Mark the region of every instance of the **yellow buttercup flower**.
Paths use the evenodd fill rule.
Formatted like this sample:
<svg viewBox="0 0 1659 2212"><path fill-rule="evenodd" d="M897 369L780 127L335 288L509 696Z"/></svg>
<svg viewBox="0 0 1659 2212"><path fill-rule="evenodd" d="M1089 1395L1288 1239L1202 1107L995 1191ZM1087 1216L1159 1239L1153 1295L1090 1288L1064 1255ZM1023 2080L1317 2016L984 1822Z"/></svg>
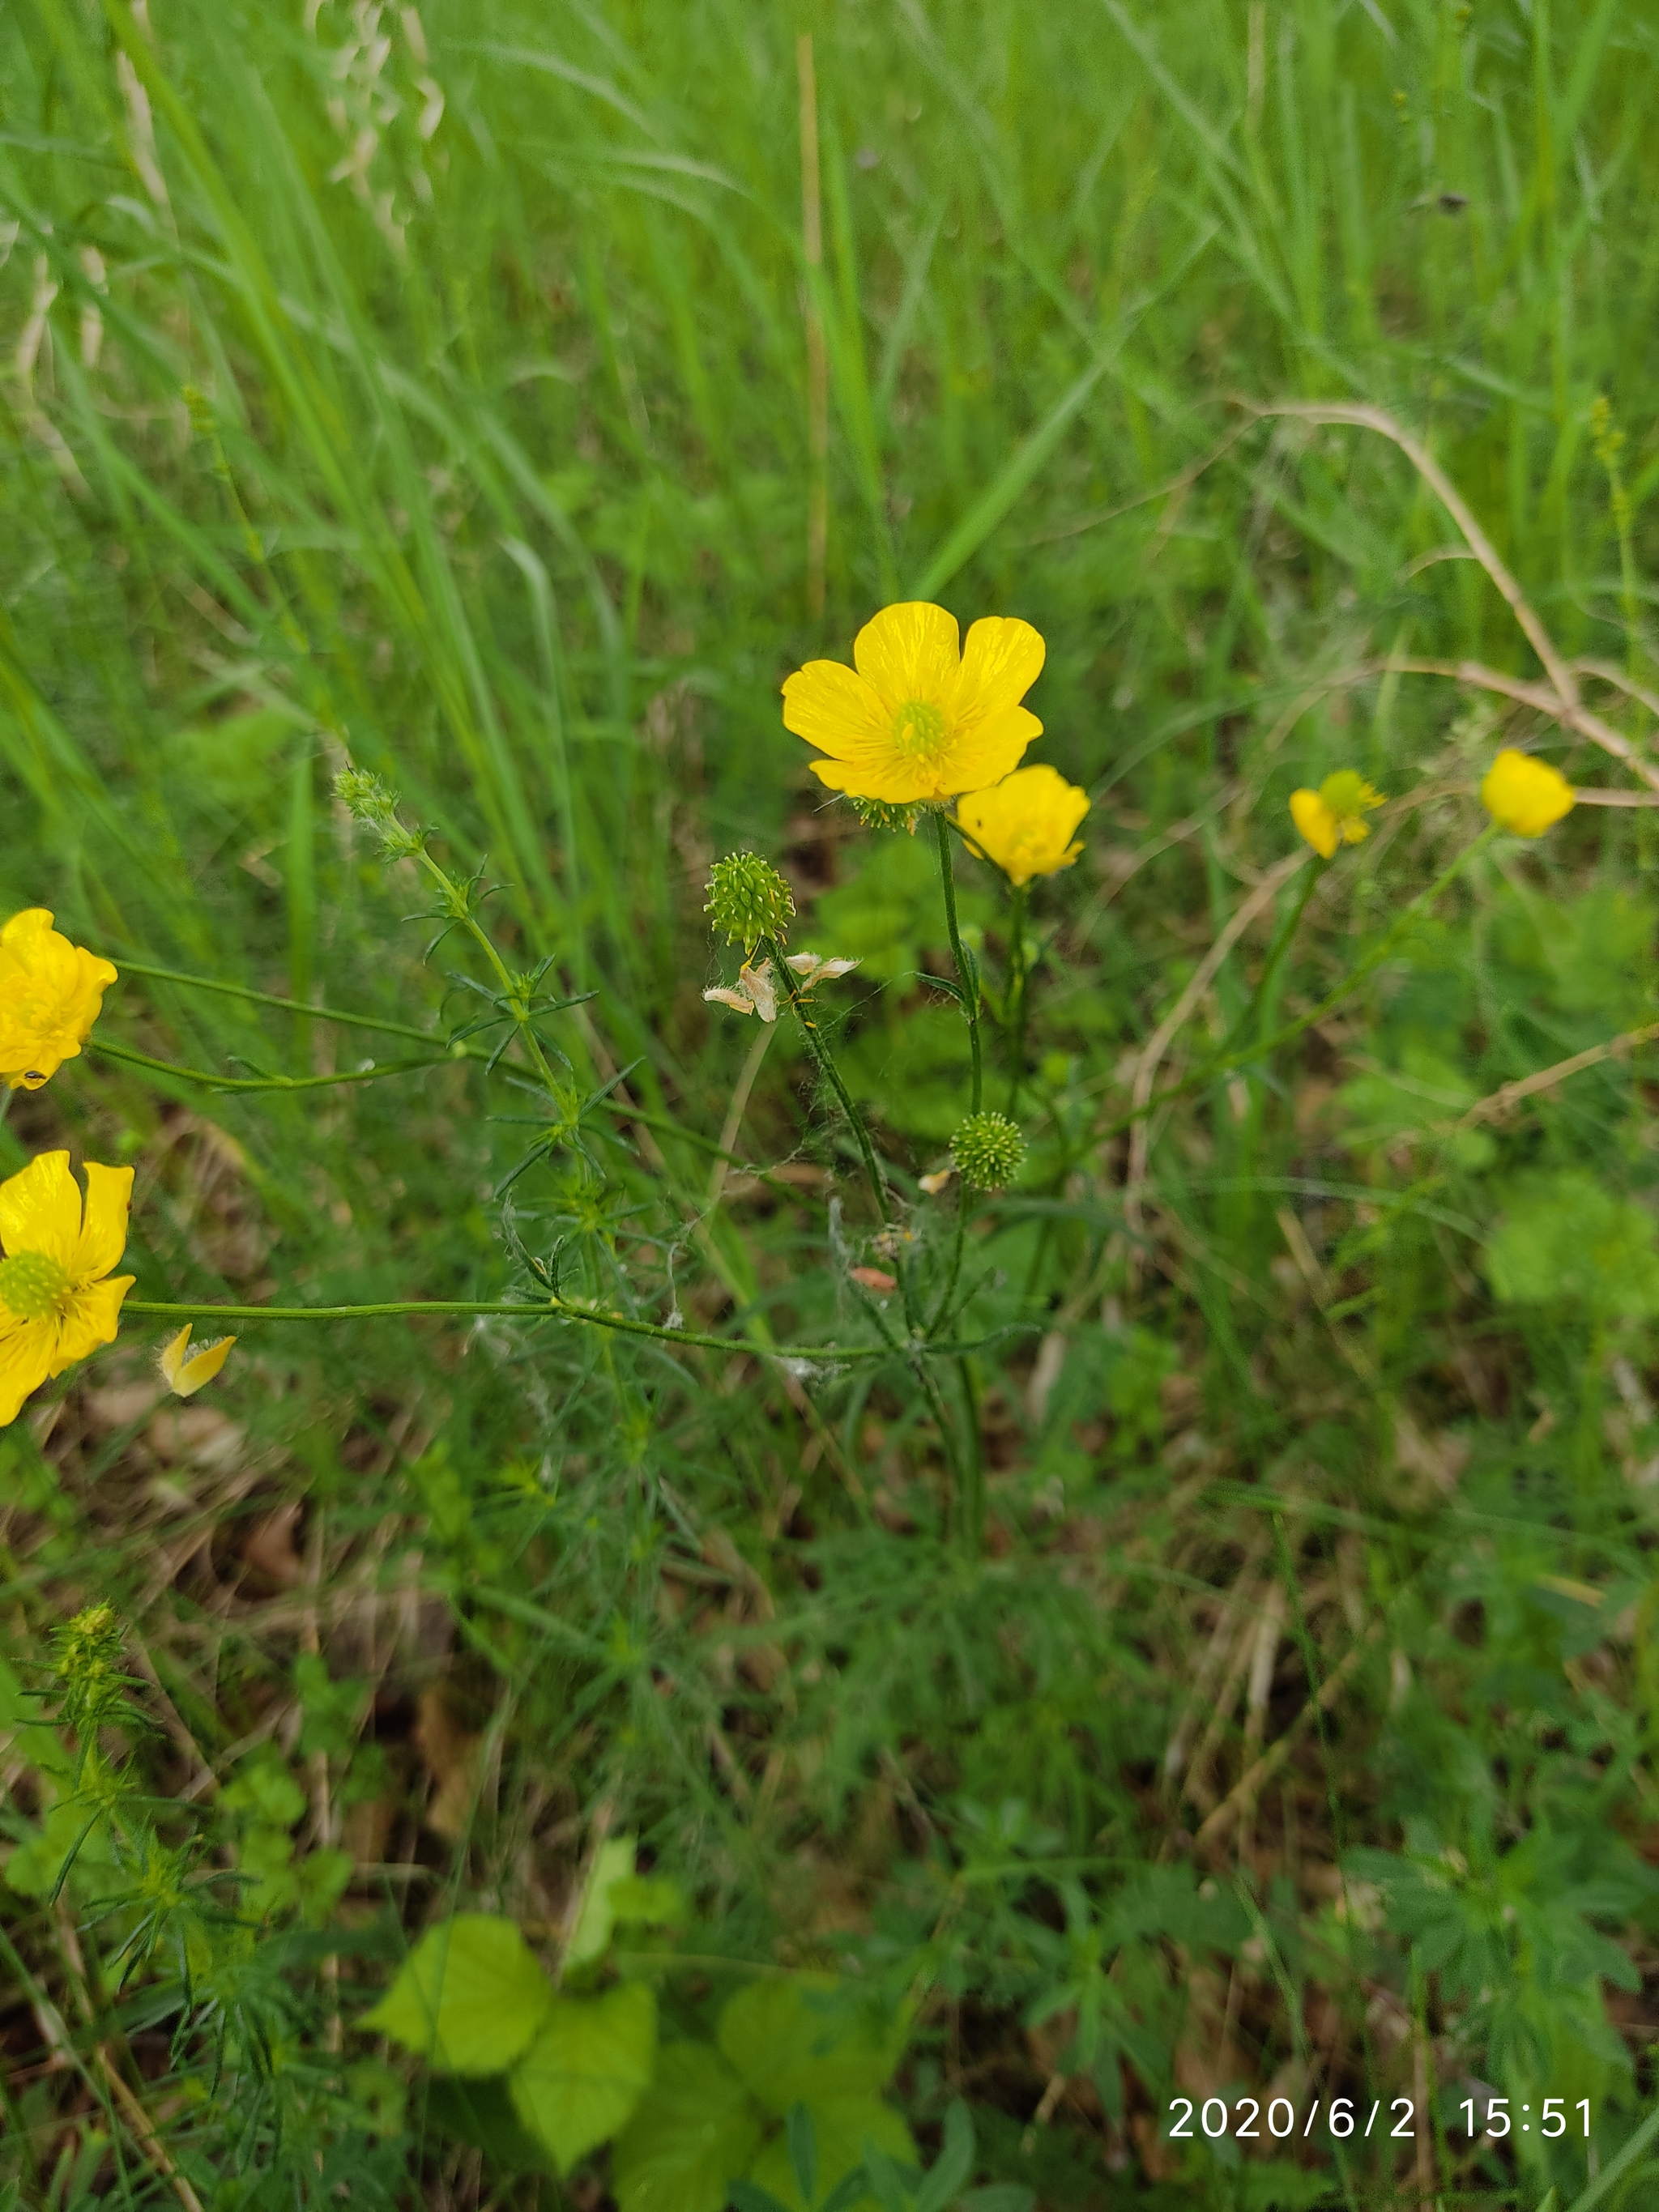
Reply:
<svg viewBox="0 0 1659 2212"><path fill-rule="evenodd" d="M828 660L812 661L787 678L783 687L785 726L828 757L811 763L813 772L832 790L895 805L937 803L993 785L1008 775L1043 726L1019 702L1042 668L1046 648L1039 632L1022 620L992 617L975 622L962 651L957 619L938 605L916 601L886 607L860 631L854 646L854 669Z"/></svg>
<svg viewBox="0 0 1659 2212"><path fill-rule="evenodd" d="M1537 837L1565 816L1576 803L1572 788L1554 766L1511 748L1502 749L1481 783L1480 795L1486 810L1500 826L1526 838Z"/></svg>
<svg viewBox="0 0 1659 2212"><path fill-rule="evenodd" d="M0 1188L0 1426L15 1419L24 1401L45 1382L116 1336L119 1308L134 1277L111 1277L126 1243L132 1170L87 1163L85 1201L70 1169L67 1151L39 1155Z"/></svg>
<svg viewBox="0 0 1659 2212"><path fill-rule="evenodd" d="M192 1323L187 1322L161 1349L158 1361L163 1378L174 1395L188 1399L219 1373L238 1339L229 1335L191 1348Z"/></svg>
<svg viewBox="0 0 1659 2212"><path fill-rule="evenodd" d="M1331 859L1340 843L1358 843L1370 834L1364 813L1383 805L1386 799L1354 770L1344 769L1328 776L1316 792L1304 787L1291 794L1290 809L1295 826L1306 842L1323 859Z"/></svg>
<svg viewBox="0 0 1659 2212"><path fill-rule="evenodd" d="M103 991L118 978L112 964L74 944L54 929L51 911L30 908L15 915L0 929L0 1074L12 1089L40 1089L67 1059L77 1055L100 1012Z"/></svg>
<svg viewBox="0 0 1659 2212"><path fill-rule="evenodd" d="M1068 842L1091 805L1085 791L1071 785L1051 766L1038 764L1019 769L993 787L963 798L957 807L957 820L974 844L1018 886L1072 865L1082 848L1080 842Z"/></svg>

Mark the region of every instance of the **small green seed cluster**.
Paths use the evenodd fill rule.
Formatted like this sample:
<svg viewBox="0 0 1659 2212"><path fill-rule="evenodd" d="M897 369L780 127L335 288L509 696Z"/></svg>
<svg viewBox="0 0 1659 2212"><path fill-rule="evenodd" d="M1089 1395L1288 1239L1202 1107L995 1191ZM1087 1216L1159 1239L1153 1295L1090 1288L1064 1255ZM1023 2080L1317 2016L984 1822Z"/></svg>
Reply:
<svg viewBox="0 0 1659 2212"><path fill-rule="evenodd" d="M1017 1177L1026 1153L1025 1141L1018 1126L1005 1115L991 1109L970 1115L959 1126L951 1140L951 1160L967 1188L987 1192L1004 1188Z"/></svg>
<svg viewBox="0 0 1659 2212"><path fill-rule="evenodd" d="M423 842L420 835L405 828L398 818L395 797L375 775L354 767L341 771L334 779L334 793L353 817L375 832L386 859L406 858L420 851Z"/></svg>
<svg viewBox="0 0 1659 2212"><path fill-rule="evenodd" d="M62 1696L58 1718L85 1741L106 1722L121 1715L129 1680L120 1670L121 1631L115 1613L108 1605L100 1603L83 1609L55 1633L55 1673Z"/></svg>
<svg viewBox="0 0 1659 2212"><path fill-rule="evenodd" d="M774 866L750 853L739 853L726 855L713 864L705 909L715 928L731 941L742 943L747 958L763 937L782 942L797 909L788 884Z"/></svg>

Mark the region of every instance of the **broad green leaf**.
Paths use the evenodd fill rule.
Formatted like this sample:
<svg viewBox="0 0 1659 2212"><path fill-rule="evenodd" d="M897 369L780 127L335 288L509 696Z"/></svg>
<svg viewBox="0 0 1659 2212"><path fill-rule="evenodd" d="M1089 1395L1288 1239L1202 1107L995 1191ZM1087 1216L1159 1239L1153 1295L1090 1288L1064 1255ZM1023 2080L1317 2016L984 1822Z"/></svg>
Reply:
<svg viewBox="0 0 1659 2212"><path fill-rule="evenodd" d="M619 1884L634 1881L637 1844L632 1836L609 1839L599 1846L589 1873L579 1920L566 1957L567 1970L601 1958L609 1946L616 1918L615 1891Z"/></svg>
<svg viewBox="0 0 1659 2212"><path fill-rule="evenodd" d="M642 1983L627 1983L594 1998L556 1997L536 2039L514 2068L507 2085L522 2124L547 2146L561 2174L568 2173L580 2158L617 2133L629 2119L653 2077L656 2052L656 2006L651 1989Z"/></svg>
<svg viewBox="0 0 1659 2212"><path fill-rule="evenodd" d="M611 2179L623 2212L724 2212L731 2181L744 2173L763 2136L763 2121L739 2080L714 2049L690 2042L668 2045L660 2053L654 2081L613 2147Z"/></svg>
<svg viewBox="0 0 1659 2212"><path fill-rule="evenodd" d="M1592 1176L1578 1170L1527 1177L1515 1186L1485 1255L1485 1267L1498 1299L1513 1304L1571 1304L1593 1316L1646 1317L1659 1314L1659 1255L1655 1252L1655 1219L1642 1206L1618 1197Z"/></svg>
<svg viewBox="0 0 1659 2212"><path fill-rule="evenodd" d="M819 2189L828 2193L864 2160L867 2143L900 2166L916 2166L920 2162L913 2139L902 2118L876 2095L833 2095L805 2099L815 2128ZM764 2144L750 2170L750 2178L775 2196L788 2212L811 2212L797 2185L787 2140L781 2131ZM880 2200L872 2192L859 2197L854 2212L878 2212Z"/></svg>
<svg viewBox="0 0 1659 2212"><path fill-rule="evenodd" d="M759 1980L734 1994L720 2013L717 2039L721 2051L761 2103L780 2118L799 2101L817 2116L825 2098L874 2096L890 2076L902 2043L876 2018L860 1996L827 1974Z"/></svg>
<svg viewBox="0 0 1659 2212"><path fill-rule="evenodd" d="M527 2048L554 1997L551 1984L513 1922L489 1915L460 1915L428 1931L405 1960L388 1992L358 2024L369 2033L382 2033L441 2069L472 2077L501 2072Z"/></svg>

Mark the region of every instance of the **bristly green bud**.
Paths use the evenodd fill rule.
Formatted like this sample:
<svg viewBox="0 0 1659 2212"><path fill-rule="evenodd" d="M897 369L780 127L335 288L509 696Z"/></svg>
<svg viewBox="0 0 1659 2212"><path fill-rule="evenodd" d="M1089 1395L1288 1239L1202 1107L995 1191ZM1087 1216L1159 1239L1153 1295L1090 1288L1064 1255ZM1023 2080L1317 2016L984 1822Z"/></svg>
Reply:
<svg viewBox="0 0 1659 2212"><path fill-rule="evenodd" d="M1026 1144L1018 1127L1007 1117L998 1111L983 1111L968 1117L957 1128L951 1140L951 1159L964 1184L970 1189L989 1191L1002 1188L1016 1178L1025 1158Z"/></svg>
<svg viewBox="0 0 1659 2212"><path fill-rule="evenodd" d="M728 854L713 864L705 911L715 928L731 941L742 943L747 959L763 937L781 943L796 910L791 889L778 870L755 854L743 852Z"/></svg>
<svg viewBox="0 0 1659 2212"><path fill-rule="evenodd" d="M376 775L353 767L340 771L334 779L334 793L352 816L376 834L386 859L405 858L422 850L422 836L406 829L397 817L395 797Z"/></svg>
<svg viewBox="0 0 1659 2212"><path fill-rule="evenodd" d="M881 831L904 831L914 836L919 816L927 810L920 804L897 805L878 799L854 795L849 800L864 828Z"/></svg>
<svg viewBox="0 0 1659 2212"><path fill-rule="evenodd" d="M58 1718L87 1743L104 1723L122 1715L129 1679L120 1670L122 1633L113 1609L102 1603L84 1609L54 1632L56 1674L61 1695Z"/></svg>

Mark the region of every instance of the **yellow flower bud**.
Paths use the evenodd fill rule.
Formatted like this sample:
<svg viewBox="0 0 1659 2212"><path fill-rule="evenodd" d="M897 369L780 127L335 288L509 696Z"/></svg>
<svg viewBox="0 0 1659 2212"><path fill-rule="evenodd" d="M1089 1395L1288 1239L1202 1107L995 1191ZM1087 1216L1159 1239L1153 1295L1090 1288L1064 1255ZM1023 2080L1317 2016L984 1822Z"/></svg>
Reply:
<svg viewBox="0 0 1659 2212"><path fill-rule="evenodd" d="M1480 793L1483 805L1497 823L1516 835L1530 838L1539 836L1570 811L1576 801L1572 788L1554 766L1511 748L1501 750L1482 782Z"/></svg>
<svg viewBox="0 0 1659 2212"><path fill-rule="evenodd" d="M1289 804L1294 825L1305 842L1322 858L1329 860L1340 843L1357 843L1370 834L1364 814L1384 804L1384 797L1354 770L1344 769L1326 778L1317 791L1304 787L1292 793Z"/></svg>
<svg viewBox="0 0 1659 2212"><path fill-rule="evenodd" d="M103 991L118 978L112 963L75 945L53 928L53 914L43 908L28 908L13 915L0 929L0 1078L12 1089L40 1089L68 1058L77 1056L100 1011Z"/></svg>

